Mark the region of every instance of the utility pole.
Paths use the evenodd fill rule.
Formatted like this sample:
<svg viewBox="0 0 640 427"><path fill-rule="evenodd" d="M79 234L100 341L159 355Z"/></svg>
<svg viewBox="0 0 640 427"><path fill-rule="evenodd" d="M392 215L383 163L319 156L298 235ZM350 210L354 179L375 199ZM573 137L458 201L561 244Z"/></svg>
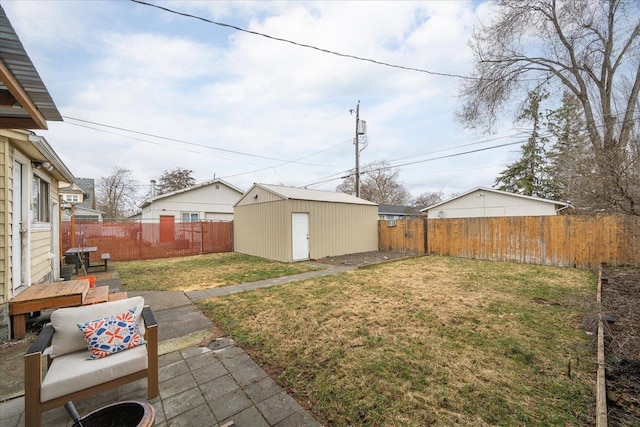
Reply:
<svg viewBox="0 0 640 427"><path fill-rule="evenodd" d="M366 122L359 119L359 107L360 101L358 100L357 106L355 110L356 117L355 136L354 140L355 150L355 196L360 198L360 174L359 157L359 153L367 147L368 143L365 137L364 142L364 146L360 150L359 141L359 135L366 135ZM351 114L355 111L350 109Z"/></svg>
<svg viewBox="0 0 640 427"><path fill-rule="evenodd" d="M360 101L358 100L356 111L356 116L355 137L354 141L355 147L355 196L360 198L360 182L359 159L359 105Z"/></svg>

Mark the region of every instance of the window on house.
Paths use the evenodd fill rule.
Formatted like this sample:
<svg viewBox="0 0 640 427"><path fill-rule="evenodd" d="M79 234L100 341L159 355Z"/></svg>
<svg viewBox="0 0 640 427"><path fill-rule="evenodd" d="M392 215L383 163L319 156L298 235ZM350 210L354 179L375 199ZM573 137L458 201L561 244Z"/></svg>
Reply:
<svg viewBox="0 0 640 427"><path fill-rule="evenodd" d="M65 197L66 201L73 202L79 202L79 196L77 195L66 195Z"/></svg>
<svg viewBox="0 0 640 427"><path fill-rule="evenodd" d="M50 198L50 194L49 183L38 176L34 175L33 178L32 201L33 217L33 222L49 222L50 220L49 202Z"/></svg>
<svg viewBox="0 0 640 427"><path fill-rule="evenodd" d="M184 212L182 214L182 222L195 222L199 221L199 215L198 213Z"/></svg>

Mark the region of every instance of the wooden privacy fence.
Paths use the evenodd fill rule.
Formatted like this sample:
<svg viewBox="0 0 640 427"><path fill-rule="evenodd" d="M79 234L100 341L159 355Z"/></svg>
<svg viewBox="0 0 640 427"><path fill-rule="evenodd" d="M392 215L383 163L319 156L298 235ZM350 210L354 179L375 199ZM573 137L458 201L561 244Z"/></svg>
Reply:
<svg viewBox="0 0 640 427"><path fill-rule="evenodd" d="M397 220L394 226L389 226L386 221L379 221L379 246L381 250L388 250L490 260L585 268L596 268L602 261L612 265L640 265L640 218L628 216L583 216L563 215L558 216L470 218Z"/></svg>
<svg viewBox="0 0 640 427"><path fill-rule="evenodd" d="M102 253L109 253L111 261L120 261L154 259L181 256L233 251L233 222L188 222L171 224L170 229L158 222L123 221L113 221L95 222L79 221L72 225L70 221L62 221L62 228L61 245L63 253L71 247L98 247L98 252L91 254L91 261L98 263Z"/></svg>
<svg viewBox="0 0 640 427"><path fill-rule="evenodd" d="M407 220L382 220L378 221L379 240L379 249L397 252L408 253L422 254L426 253L427 243L426 222L426 218L418 218Z"/></svg>

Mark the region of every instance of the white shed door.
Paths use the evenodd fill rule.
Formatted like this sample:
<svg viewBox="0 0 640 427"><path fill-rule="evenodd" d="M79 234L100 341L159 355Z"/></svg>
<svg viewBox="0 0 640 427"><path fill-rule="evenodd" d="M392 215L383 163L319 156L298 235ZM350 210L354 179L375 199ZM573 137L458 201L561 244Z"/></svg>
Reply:
<svg viewBox="0 0 640 427"><path fill-rule="evenodd" d="M309 213L292 213L292 257L293 261L305 260L309 259Z"/></svg>

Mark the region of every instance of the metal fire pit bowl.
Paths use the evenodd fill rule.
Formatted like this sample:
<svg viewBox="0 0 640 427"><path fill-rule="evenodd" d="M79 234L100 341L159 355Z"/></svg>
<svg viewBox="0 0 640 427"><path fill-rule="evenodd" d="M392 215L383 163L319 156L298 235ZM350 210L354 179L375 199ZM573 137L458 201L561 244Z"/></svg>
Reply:
<svg viewBox="0 0 640 427"><path fill-rule="evenodd" d="M150 427L154 425L155 412L153 406L145 402L129 401L123 401L103 407L88 414L80 418L80 422L83 427ZM79 425L72 422L69 426Z"/></svg>

